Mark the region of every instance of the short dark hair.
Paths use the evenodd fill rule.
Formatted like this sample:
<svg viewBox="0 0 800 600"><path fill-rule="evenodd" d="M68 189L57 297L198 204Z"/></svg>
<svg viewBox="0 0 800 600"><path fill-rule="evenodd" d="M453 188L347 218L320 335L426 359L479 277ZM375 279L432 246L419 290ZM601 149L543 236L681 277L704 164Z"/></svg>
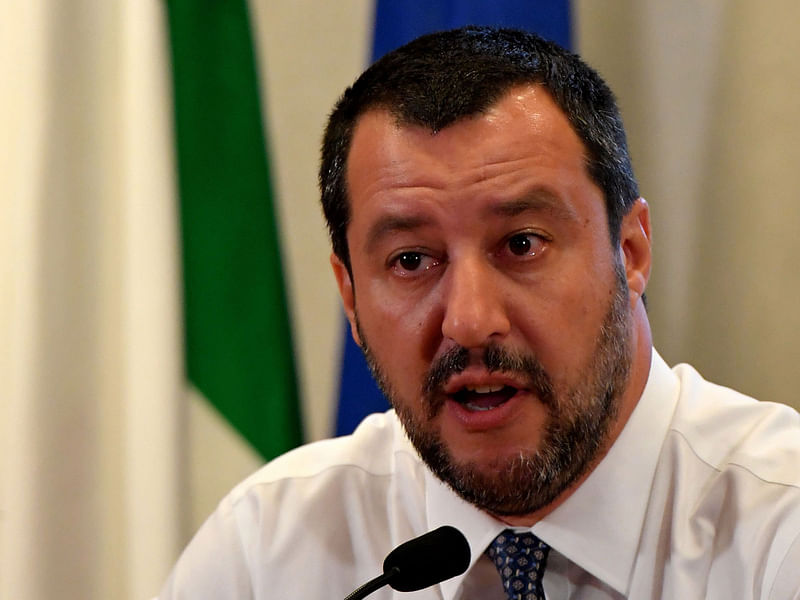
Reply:
<svg viewBox="0 0 800 600"><path fill-rule="evenodd" d="M350 216L346 176L347 160L354 130L359 116L372 109L385 109L397 119L398 124L424 126L435 132L459 120L482 112L501 99L513 87L525 84L538 84L545 88L566 116L585 147L588 174L604 193L612 246L618 245L621 221L640 194L633 172L622 121L613 93L599 75L576 55L534 34L517 30L470 26L464 28L425 35L389 53L369 67L341 97L330 115L323 139L319 178L322 204L335 254L350 268L350 258L346 234Z"/></svg>

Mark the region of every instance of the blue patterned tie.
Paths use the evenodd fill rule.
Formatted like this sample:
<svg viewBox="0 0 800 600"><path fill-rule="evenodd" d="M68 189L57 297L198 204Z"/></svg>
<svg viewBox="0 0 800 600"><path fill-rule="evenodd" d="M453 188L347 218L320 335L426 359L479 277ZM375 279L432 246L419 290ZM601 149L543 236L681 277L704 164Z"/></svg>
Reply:
<svg viewBox="0 0 800 600"><path fill-rule="evenodd" d="M526 532L518 534L508 528L495 538L486 552L499 572L509 600L545 600L542 584L542 579L550 547L531 533Z"/></svg>

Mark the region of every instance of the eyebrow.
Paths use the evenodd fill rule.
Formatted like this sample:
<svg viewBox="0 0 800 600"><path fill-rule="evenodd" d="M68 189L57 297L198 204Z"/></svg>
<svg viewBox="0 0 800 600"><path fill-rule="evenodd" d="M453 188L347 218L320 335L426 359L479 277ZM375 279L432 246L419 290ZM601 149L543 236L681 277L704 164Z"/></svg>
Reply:
<svg viewBox="0 0 800 600"><path fill-rule="evenodd" d="M548 190L542 188L538 188L526 193L523 197L491 205L485 211L485 217L499 216L504 217L514 217L529 212L547 212L559 220L567 222L576 222L580 219L573 209ZM372 224L368 231L364 247L365 251L372 251L383 238L393 233L412 231L434 223L431 219L424 216L414 215L396 215L388 214L382 216Z"/></svg>
<svg viewBox="0 0 800 600"><path fill-rule="evenodd" d="M365 245L365 250L370 251L386 236L397 232L410 231L414 230L432 223L430 219L420 216L382 215L369 229Z"/></svg>
<svg viewBox="0 0 800 600"><path fill-rule="evenodd" d="M559 220L573 222L580 220L574 209L549 191L542 188L537 188L529 192L520 198L492 205L486 209L486 216L495 216L514 217L527 212L547 212Z"/></svg>

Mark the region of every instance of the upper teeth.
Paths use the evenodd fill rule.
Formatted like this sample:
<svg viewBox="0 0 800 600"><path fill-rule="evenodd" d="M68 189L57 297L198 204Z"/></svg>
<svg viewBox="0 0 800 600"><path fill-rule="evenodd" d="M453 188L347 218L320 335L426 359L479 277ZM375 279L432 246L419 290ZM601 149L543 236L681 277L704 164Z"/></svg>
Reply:
<svg viewBox="0 0 800 600"><path fill-rule="evenodd" d="M497 392L503 389L504 385L485 385L483 386L466 386L467 391L468 391L480 394L484 394Z"/></svg>

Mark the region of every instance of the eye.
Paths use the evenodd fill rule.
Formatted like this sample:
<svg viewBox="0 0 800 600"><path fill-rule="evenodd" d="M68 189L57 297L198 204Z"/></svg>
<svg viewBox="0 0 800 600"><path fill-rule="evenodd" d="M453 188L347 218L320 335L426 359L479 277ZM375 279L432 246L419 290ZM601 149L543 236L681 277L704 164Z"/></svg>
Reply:
<svg viewBox="0 0 800 600"><path fill-rule="evenodd" d="M415 252L407 252L400 255L397 259L397 265L401 268L408 271L414 271L422 264L422 257L421 253Z"/></svg>
<svg viewBox="0 0 800 600"><path fill-rule="evenodd" d="M398 275L407 277L422 273L439 264L439 261L430 256L418 251L403 251L390 260L390 266Z"/></svg>
<svg viewBox="0 0 800 600"><path fill-rule="evenodd" d="M541 253L544 249L545 241L541 236L531 233L519 233L511 236L507 242L508 248L511 253L517 256L535 256Z"/></svg>

